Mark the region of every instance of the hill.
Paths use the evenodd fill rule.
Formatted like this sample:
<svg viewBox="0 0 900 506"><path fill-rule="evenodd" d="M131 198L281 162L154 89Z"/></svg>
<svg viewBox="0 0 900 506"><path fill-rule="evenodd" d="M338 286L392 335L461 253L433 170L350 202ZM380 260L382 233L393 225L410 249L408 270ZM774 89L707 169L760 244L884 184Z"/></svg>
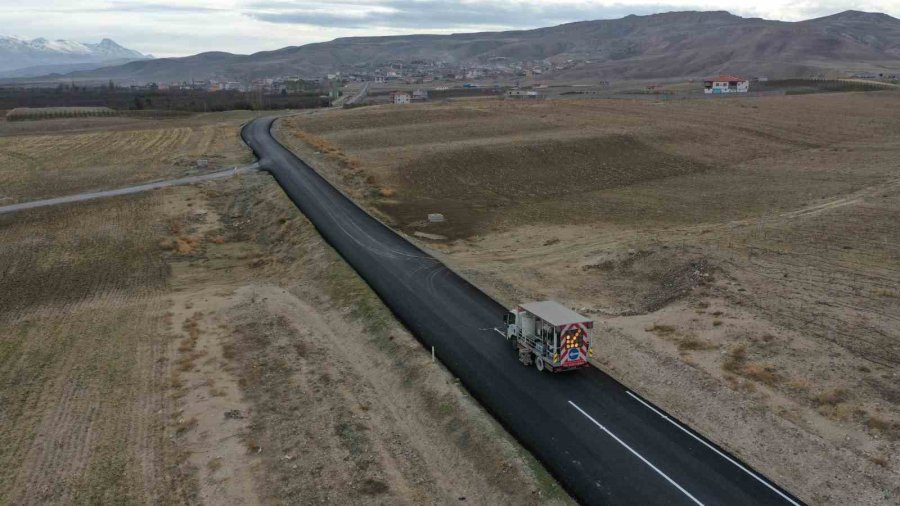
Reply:
<svg viewBox="0 0 900 506"><path fill-rule="evenodd" d="M545 60L558 63L576 59L585 63L570 71L568 77L641 78L693 77L725 71L772 76L806 76L854 70L900 69L900 20L884 14L850 11L797 23L739 17L723 11L707 12L674 12L609 20L585 21L531 30L440 35L338 38L332 41L244 55L224 53L204 53L188 57L140 61L99 70L73 73L70 77L148 81L220 78L243 80L261 76L298 75L315 78L327 72L366 70L387 62L440 61L455 64L481 64L502 59L509 61Z"/></svg>

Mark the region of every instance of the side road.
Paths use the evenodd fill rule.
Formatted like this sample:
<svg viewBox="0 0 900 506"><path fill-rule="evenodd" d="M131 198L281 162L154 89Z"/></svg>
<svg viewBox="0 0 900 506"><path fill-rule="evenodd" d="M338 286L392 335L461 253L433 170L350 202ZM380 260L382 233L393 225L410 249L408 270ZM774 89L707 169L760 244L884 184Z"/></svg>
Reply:
<svg viewBox="0 0 900 506"><path fill-rule="evenodd" d="M168 187L186 185L207 181L231 177L235 175L251 172L258 170L258 163L246 166L236 167L206 174L169 180L160 181L110 190L83 193L47 199L32 201L4 206L0 206L0 215L30 209L86 201L101 198L133 194Z"/></svg>

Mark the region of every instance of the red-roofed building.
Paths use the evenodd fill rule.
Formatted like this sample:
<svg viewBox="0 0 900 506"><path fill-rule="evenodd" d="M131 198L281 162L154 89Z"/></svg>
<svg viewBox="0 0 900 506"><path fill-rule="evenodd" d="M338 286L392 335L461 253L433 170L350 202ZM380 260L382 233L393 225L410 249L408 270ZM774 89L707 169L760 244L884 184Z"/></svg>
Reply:
<svg viewBox="0 0 900 506"><path fill-rule="evenodd" d="M749 91L749 81L741 77L730 75L720 75L714 77L708 78L704 80L704 92L708 94L737 93L744 93Z"/></svg>

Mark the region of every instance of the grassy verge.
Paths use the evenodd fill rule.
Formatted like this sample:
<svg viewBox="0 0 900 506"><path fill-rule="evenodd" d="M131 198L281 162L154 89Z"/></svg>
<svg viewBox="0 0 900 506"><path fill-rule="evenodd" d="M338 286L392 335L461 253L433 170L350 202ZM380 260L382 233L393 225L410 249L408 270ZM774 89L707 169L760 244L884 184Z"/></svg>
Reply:
<svg viewBox="0 0 900 506"><path fill-rule="evenodd" d="M290 411L295 398L320 397L325 405L342 396L352 396L350 401L334 406L331 416L339 419L334 431L352 462L369 470L378 469L379 461L364 460L367 450L385 444L379 429L353 418L353 403L362 406L361 420L390 418L392 409L402 413L416 429L409 436L421 442L409 444L414 447L438 445L450 460L403 449L397 466L421 465L414 490L425 490L435 495L452 480L435 474L435 465L456 462L467 469L457 474L474 475L490 484L489 490L526 503L540 502L565 503L571 500L544 468L494 421L443 368L432 366L429 353L405 331L369 286L328 246L277 188L246 188L220 213L230 221L227 237L249 237L267 252L262 273L279 280L294 296L309 302L331 322L328 328L346 338L346 359L336 361L332 349L323 350L321 340L331 338L297 320L300 336L281 346L279 335L290 335L292 323L281 317L270 317L267 325L242 328L234 355L247 371L248 398L255 399L260 414L281 403L280 411ZM275 429L287 421L261 417L252 440L262 446L292 448L296 443ZM281 500L289 500L298 490L279 486ZM254 366L261 363L271 364L269 376L260 376ZM378 472L370 475L372 492L383 478ZM284 470L274 461L270 470L275 478ZM285 347L279 356L262 359L280 346ZM378 399L368 399L363 393L373 388ZM353 491L367 497L367 485ZM252 313L263 314L266 309L253 306ZM353 385L351 394L344 390L348 382ZM390 445L381 451L390 455L393 450ZM284 397L272 394L287 388ZM365 474L354 477L355 487ZM320 464L328 470L327 458ZM315 418L314 412L302 416ZM330 359L318 358L325 353Z"/></svg>

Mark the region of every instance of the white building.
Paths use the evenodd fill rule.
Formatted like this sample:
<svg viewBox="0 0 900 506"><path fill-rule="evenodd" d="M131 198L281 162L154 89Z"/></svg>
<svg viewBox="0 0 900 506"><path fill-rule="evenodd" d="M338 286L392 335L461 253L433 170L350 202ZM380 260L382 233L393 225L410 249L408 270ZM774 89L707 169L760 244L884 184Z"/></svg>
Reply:
<svg viewBox="0 0 900 506"><path fill-rule="evenodd" d="M738 93L745 93L749 91L749 81L743 78L731 75L719 75L719 76L708 78L704 80L704 93L709 94Z"/></svg>
<svg viewBox="0 0 900 506"><path fill-rule="evenodd" d="M532 90L514 89L509 89L506 94L507 98L524 99L536 99L539 95L537 91Z"/></svg>
<svg viewBox="0 0 900 506"><path fill-rule="evenodd" d="M476 79L482 77L484 74L484 70L477 68L470 68L465 71L464 79Z"/></svg>
<svg viewBox="0 0 900 506"><path fill-rule="evenodd" d="M404 92L392 92L391 95L392 102L395 104L407 104L411 103L411 94Z"/></svg>

